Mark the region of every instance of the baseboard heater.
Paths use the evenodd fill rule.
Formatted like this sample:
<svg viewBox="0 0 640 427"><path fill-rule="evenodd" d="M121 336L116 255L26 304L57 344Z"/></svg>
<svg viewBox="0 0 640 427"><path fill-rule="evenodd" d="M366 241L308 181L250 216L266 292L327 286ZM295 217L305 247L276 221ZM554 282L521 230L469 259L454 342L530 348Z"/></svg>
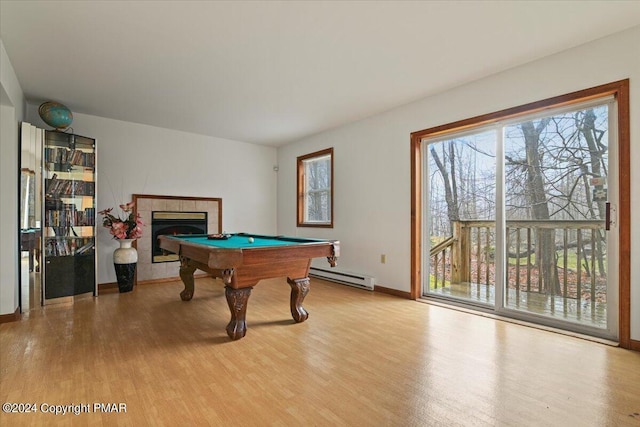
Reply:
<svg viewBox="0 0 640 427"><path fill-rule="evenodd" d="M369 290L374 290L374 284L375 280L373 277L357 273L347 272L331 269L325 269L314 267L310 267L309 275L315 277L322 279L347 285Z"/></svg>

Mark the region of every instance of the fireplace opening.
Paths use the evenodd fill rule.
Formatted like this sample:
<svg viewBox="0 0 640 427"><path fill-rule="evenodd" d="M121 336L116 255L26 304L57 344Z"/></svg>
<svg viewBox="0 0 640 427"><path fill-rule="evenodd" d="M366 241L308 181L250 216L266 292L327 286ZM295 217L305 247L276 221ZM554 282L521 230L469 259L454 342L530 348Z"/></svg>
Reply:
<svg viewBox="0 0 640 427"><path fill-rule="evenodd" d="M159 245L159 236L164 235L191 234L207 234L207 212L181 212L153 211L151 224L152 226L152 239L153 243L152 250L152 262L155 263L179 261L178 254L165 254Z"/></svg>

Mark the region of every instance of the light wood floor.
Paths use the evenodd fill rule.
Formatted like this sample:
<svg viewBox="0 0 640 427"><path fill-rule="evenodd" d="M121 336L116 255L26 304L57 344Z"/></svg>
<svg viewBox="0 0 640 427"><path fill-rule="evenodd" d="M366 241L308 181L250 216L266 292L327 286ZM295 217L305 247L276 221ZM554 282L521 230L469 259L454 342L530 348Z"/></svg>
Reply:
<svg viewBox="0 0 640 427"><path fill-rule="evenodd" d="M58 405L104 403L126 403L126 413L89 413L58 415L39 413L0 415L1 426L40 425L117 426L304 426L640 426L640 353L431 305L312 279L311 290L304 303L311 315L306 323L294 324L289 313L289 287L284 279L264 281L254 288L247 310L248 331L245 338L231 343L224 330L230 316L221 283L207 278L197 280L194 300L182 303L177 295L183 286L178 282L139 286L129 294L108 293L70 305L33 310L24 320L0 325L0 401Z"/></svg>

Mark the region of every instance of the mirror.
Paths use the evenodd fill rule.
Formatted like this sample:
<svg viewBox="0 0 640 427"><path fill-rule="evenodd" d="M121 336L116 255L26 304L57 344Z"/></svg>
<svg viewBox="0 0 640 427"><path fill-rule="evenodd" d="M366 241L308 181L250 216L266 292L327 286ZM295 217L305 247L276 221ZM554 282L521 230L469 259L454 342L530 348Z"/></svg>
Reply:
<svg viewBox="0 0 640 427"><path fill-rule="evenodd" d="M21 194L20 198L21 202L21 209L20 226L22 230L36 228L35 223L36 219L35 204L35 171L30 169L22 168L21 171Z"/></svg>
<svg viewBox="0 0 640 427"><path fill-rule="evenodd" d="M21 125L20 138L20 210L19 215L20 232L19 247L21 256L20 269L20 304L21 312L27 312L31 309L41 305L42 300L41 296L39 268L41 260L41 219L42 211L41 207L42 181L41 169L42 143L45 131L23 121Z"/></svg>

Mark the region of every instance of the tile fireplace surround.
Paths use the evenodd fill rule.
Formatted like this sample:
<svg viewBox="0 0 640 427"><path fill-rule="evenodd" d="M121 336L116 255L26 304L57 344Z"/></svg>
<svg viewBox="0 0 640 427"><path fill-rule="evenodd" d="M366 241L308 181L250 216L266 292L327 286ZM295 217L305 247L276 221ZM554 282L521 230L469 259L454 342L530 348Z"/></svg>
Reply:
<svg viewBox="0 0 640 427"><path fill-rule="evenodd" d="M136 283L159 281L166 279L179 279L179 261L172 262L152 263L152 246L151 217L153 211L187 212L207 212L207 229L209 234L222 233L222 198L206 198L134 194L132 199L135 204L135 212L139 213L145 225L143 236L135 242L138 252L138 262L136 276Z"/></svg>

